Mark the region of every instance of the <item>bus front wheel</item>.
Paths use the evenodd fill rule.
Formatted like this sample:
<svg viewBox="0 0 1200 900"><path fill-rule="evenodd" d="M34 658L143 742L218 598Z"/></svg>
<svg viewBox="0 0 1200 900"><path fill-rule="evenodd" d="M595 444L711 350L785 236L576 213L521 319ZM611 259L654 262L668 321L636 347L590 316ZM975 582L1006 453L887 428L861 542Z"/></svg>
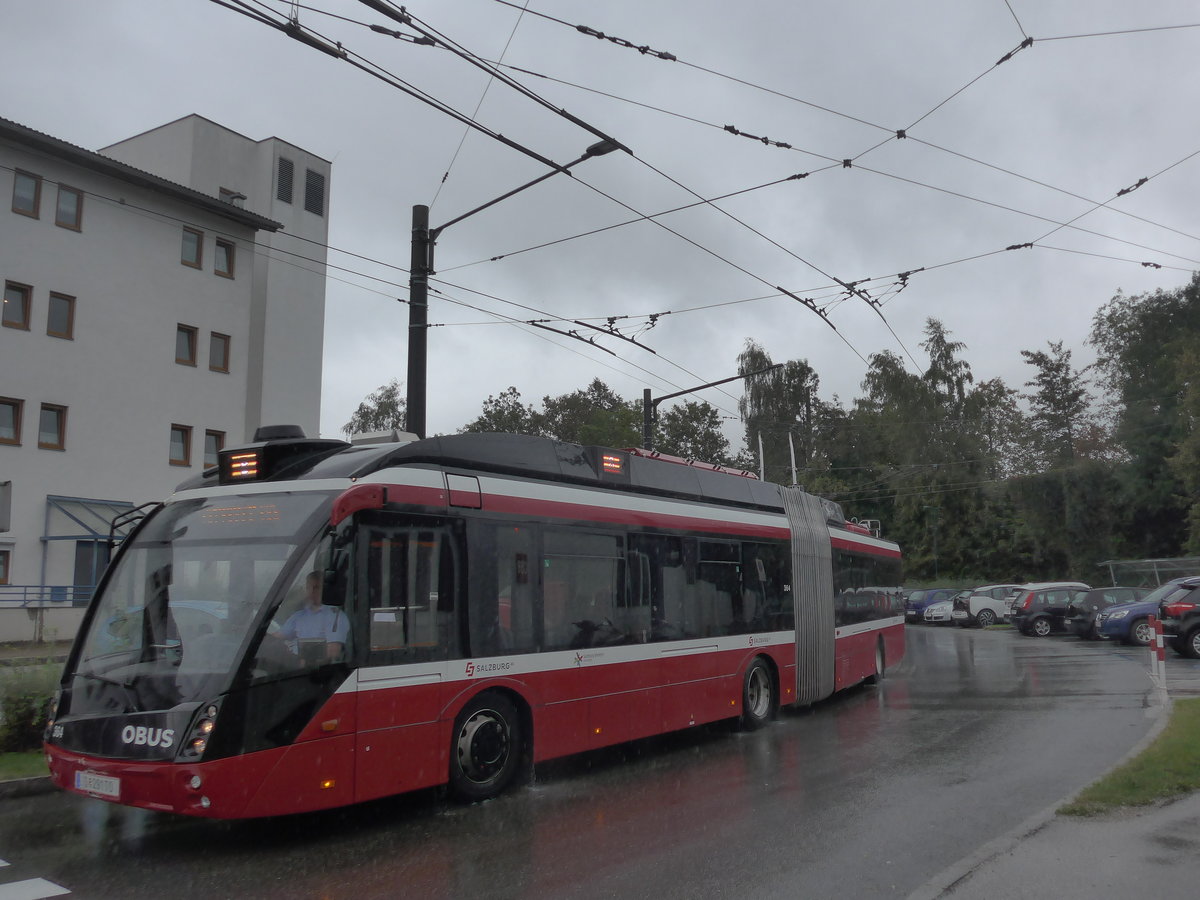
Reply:
<svg viewBox="0 0 1200 900"><path fill-rule="evenodd" d="M744 730L756 730L767 724L773 716L775 707L775 693L774 682L770 669L763 659L757 658L750 665L744 678L742 711L740 723Z"/></svg>
<svg viewBox="0 0 1200 900"><path fill-rule="evenodd" d="M514 779L523 751L520 718L514 705L504 694L489 691L481 694L470 701L456 717L450 751L450 788L458 798L471 802L489 799L501 793Z"/></svg>

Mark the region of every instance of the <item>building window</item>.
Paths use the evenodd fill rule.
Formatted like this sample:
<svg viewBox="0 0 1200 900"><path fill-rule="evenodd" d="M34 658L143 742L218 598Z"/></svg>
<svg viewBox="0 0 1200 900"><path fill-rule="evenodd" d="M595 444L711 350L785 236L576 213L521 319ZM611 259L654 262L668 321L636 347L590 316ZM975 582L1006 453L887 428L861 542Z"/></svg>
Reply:
<svg viewBox="0 0 1200 900"><path fill-rule="evenodd" d="M67 339L73 339L73 326L75 306L75 298L64 294L53 292L49 295L49 302L47 318L47 335Z"/></svg>
<svg viewBox="0 0 1200 900"><path fill-rule="evenodd" d="M229 372L230 360L230 336L214 332L210 335L209 370L220 372Z"/></svg>
<svg viewBox="0 0 1200 900"><path fill-rule="evenodd" d="M225 445L225 433L220 431L206 430L205 435L203 464L205 468L211 468L217 466L219 454Z"/></svg>
<svg viewBox="0 0 1200 900"><path fill-rule="evenodd" d="M0 398L0 444L20 445L21 422L23 401L9 398Z"/></svg>
<svg viewBox="0 0 1200 900"><path fill-rule="evenodd" d="M235 245L233 241L222 239L216 239L215 274L230 278L234 278L235 252Z"/></svg>
<svg viewBox="0 0 1200 900"><path fill-rule="evenodd" d="M7 549L0 549L0 585L6 585L10 583L10 577L11 551Z"/></svg>
<svg viewBox="0 0 1200 900"><path fill-rule="evenodd" d="M308 168L306 172L305 189L305 210L320 216L324 216L324 209L325 175Z"/></svg>
<svg viewBox="0 0 1200 900"><path fill-rule="evenodd" d="M196 362L198 329L194 327L181 324L177 326L176 355L176 364L195 366Z"/></svg>
<svg viewBox="0 0 1200 900"><path fill-rule="evenodd" d="M172 424L170 435L170 464L174 466L190 466L191 437L192 427Z"/></svg>
<svg viewBox="0 0 1200 900"><path fill-rule="evenodd" d="M80 232L81 226L83 199L83 191L59 184L55 224L61 227Z"/></svg>
<svg viewBox="0 0 1200 900"><path fill-rule="evenodd" d="M281 156L278 160L277 175L277 199L290 205L293 201L294 162Z"/></svg>
<svg viewBox="0 0 1200 900"><path fill-rule="evenodd" d="M202 268L203 236L204 232L184 226L182 240L181 263L189 267Z"/></svg>
<svg viewBox="0 0 1200 900"><path fill-rule="evenodd" d="M65 434L67 407L48 404L42 404L40 412L38 442L39 448L46 449L61 450L65 448Z"/></svg>
<svg viewBox="0 0 1200 900"><path fill-rule="evenodd" d="M6 327L26 330L30 329L30 312L32 287L12 282L5 282L2 323Z"/></svg>
<svg viewBox="0 0 1200 900"><path fill-rule="evenodd" d="M19 170L15 171L12 204L12 211L20 214L38 218L40 213L40 196L42 181L41 176Z"/></svg>

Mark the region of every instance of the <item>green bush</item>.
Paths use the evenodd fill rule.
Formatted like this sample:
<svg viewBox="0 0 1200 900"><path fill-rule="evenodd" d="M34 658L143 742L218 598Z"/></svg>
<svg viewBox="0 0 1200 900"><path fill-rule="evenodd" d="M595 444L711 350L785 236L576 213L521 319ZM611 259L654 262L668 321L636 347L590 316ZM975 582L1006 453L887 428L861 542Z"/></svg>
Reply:
<svg viewBox="0 0 1200 900"><path fill-rule="evenodd" d="M21 752L40 748L57 676L57 666L19 666L0 672L0 752Z"/></svg>

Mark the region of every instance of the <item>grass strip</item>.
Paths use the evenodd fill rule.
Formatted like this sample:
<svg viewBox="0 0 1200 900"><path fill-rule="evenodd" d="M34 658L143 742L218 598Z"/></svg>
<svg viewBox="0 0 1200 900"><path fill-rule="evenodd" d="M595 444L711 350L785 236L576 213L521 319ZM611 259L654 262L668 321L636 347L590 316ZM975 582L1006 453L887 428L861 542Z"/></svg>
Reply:
<svg viewBox="0 0 1200 900"><path fill-rule="evenodd" d="M1192 792L1200 787L1200 698L1175 701L1169 722L1157 739L1144 751L1080 793L1073 801L1057 810L1060 814L1087 817L1124 807L1144 806Z"/></svg>
<svg viewBox="0 0 1200 900"><path fill-rule="evenodd" d="M49 774L44 755L39 749L35 751L0 753L0 781L10 780L41 776L45 776Z"/></svg>

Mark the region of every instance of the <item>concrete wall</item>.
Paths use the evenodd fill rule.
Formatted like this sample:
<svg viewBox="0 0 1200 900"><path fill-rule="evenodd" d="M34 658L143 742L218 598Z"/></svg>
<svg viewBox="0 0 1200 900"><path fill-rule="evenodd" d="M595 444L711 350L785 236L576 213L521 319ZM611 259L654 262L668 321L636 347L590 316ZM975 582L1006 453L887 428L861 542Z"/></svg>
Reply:
<svg viewBox="0 0 1200 900"><path fill-rule="evenodd" d="M0 607L0 643L32 643L37 640L48 642L73 640L83 620L84 607L64 607L24 608Z"/></svg>

